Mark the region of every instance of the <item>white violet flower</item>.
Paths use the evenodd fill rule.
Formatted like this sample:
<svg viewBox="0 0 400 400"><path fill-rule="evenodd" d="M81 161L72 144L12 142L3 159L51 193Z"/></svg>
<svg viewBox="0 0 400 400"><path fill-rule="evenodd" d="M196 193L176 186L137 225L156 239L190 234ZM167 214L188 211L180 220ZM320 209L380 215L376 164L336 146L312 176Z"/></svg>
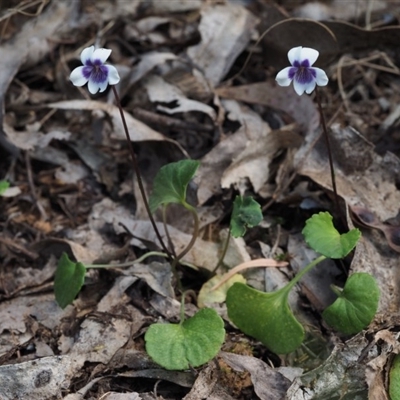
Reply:
<svg viewBox="0 0 400 400"><path fill-rule="evenodd" d="M319 55L319 52L314 49L300 46L291 49L288 53L288 58L292 66L290 67L286 67L277 74L276 79L277 83L281 86L289 86L293 80L294 89L298 95L302 95L305 91L308 95L314 90L316 85L321 86L326 86L328 82L328 78L325 72L321 68L312 67Z"/></svg>
<svg viewBox="0 0 400 400"><path fill-rule="evenodd" d="M104 92L108 84L113 85L117 84L120 80L120 78L116 68L112 65L104 64L110 55L111 54L111 50L103 48L96 49L92 46L83 50L80 57L83 65L74 69L70 75L70 79L75 86L84 86L88 81L88 89L91 94L95 94L99 91Z"/></svg>

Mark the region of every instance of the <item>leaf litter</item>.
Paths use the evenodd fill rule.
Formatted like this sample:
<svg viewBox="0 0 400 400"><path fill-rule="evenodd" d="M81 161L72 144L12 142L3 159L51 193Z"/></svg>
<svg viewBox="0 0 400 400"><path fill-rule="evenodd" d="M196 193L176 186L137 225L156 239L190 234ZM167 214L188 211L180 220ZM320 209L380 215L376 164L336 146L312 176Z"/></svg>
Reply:
<svg viewBox="0 0 400 400"><path fill-rule="evenodd" d="M10 182L12 191L1 197L0 284L0 398L42 399L63 398L274 399L388 398L387 376L392 358L398 353L399 255L399 199L398 70L399 7L388 1L373 2L374 8L337 7L339 2L280 2L280 6L260 1L214 3L193 0L110 2L69 1L23 2L13 0L0 9L1 49L0 99L1 103L0 178ZM202 207L201 237L183 261L190 266L180 271L193 293L185 308L188 316L195 315L200 286L219 262L231 203L237 193L256 195L264 209L264 222L243 238L231 240L224 266L232 268L262 257L266 259L285 256L290 266L243 273L255 287L276 290L316 255L302 244L300 233L310 213L333 207L326 151L320 138L319 115L312 96L292 97L290 89L275 86L274 75L285 63L289 48L300 45L318 48L332 83L321 93L332 141L338 192L347 209L346 224L361 228L363 237L352 256L337 264L330 260L305 277L289 300L298 317L309 324L304 347L290 355L278 357L225 321L226 342L219 357L198 370L179 373L160 370L145 353L143 335L152 322L175 321L180 311L168 262L157 257L134 264L146 251L158 249L159 243L144 212L131 169L119 115L111 97L92 97L72 86L67 77L76 64L77 50L91 43L110 47L122 80L120 91L132 141L137 147L149 192L155 171L164 163L192 156L201 161L192 200ZM344 282L344 275L367 271L376 278L381 294L378 313L369 327L351 339L328 328L320 318L321 310L334 301L328 286ZM84 288L72 305L60 310L52 292L56 262L64 250L75 260L85 263L115 263L132 261L130 268L96 269L86 274ZM163 235L170 234L178 253L190 241L191 221L171 211L167 225L156 223ZM200 291L200 303L213 304L221 315L221 297L207 297ZM250 354L229 346L233 342L245 343L252 349Z"/></svg>

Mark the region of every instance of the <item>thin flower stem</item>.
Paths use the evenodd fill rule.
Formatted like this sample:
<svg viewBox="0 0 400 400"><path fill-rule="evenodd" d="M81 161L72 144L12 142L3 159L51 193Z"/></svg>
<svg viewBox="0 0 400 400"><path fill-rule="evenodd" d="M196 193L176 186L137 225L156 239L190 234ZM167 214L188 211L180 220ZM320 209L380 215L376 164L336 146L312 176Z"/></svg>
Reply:
<svg viewBox="0 0 400 400"><path fill-rule="evenodd" d="M322 126L324 134L326 144L327 148L329 163L331 176L332 190L333 188L335 207L338 215L340 216L340 212L339 199L337 191L335 175L333 163L332 154L329 137L326 125L325 118L322 107L321 102L320 96L317 86L316 88L316 98Z"/></svg>
<svg viewBox="0 0 400 400"><path fill-rule="evenodd" d="M175 257L174 258L171 263L171 269L177 283L178 289L183 295L183 288L177 272L177 266L180 260L191 250L195 243L198 236L199 230L199 220L198 215L196 209L189 204L185 202L181 203L188 211L192 213L194 221L194 225L193 234L191 240L184 250Z"/></svg>
<svg viewBox="0 0 400 400"><path fill-rule="evenodd" d="M191 250L195 243L197 239L199 232L199 220L198 215L196 209L189 204L185 202L183 204L186 209L192 214L194 221L194 225L193 234L191 240L185 249L179 254L177 256L174 261L178 262L180 260Z"/></svg>
<svg viewBox="0 0 400 400"><path fill-rule="evenodd" d="M122 108L119 96L114 86L111 86L116 100L117 106L119 110L121 117L127 141L131 156L132 162L133 167L136 175L139 187L143 200L145 207L154 230L163 250L168 256L171 260L171 254L168 250L164 243L151 212L145 191L139 168L137 160L129 134L128 129L125 117Z"/></svg>
<svg viewBox="0 0 400 400"><path fill-rule="evenodd" d="M225 241L223 249L221 256L220 256L216 266L212 272L212 274L215 274L218 269L223 262L223 261L225 257L229 246L231 235L231 229L229 226L229 228L226 240Z"/></svg>
<svg viewBox="0 0 400 400"><path fill-rule="evenodd" d="M176 258L176 254L174 246L168 229L167 218L167 212L166 214L167 209L167 205L164 204L162 209L162 213L164 229L167 239L169 248L174 258Z"/></svg>

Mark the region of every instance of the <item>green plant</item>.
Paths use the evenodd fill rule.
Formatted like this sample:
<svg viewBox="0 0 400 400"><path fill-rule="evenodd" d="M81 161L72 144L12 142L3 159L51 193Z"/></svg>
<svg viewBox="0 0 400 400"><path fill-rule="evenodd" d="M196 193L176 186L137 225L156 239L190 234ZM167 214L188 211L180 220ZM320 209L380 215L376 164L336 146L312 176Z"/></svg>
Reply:
<svg viewBox="0 0 400 400"><path fill-rule="evenodd" d="M293 314L288 304L288 298L290 291L306 273L326 258L340 259L354 249L360 237L360 232L357 228L341 235L334 227L331 214L322 211L308 219L303 232L306 243L321 255L302 270L284 287L277 291L270 293L261 292L244 284L244 278L236 274L224 283L217 275L206 285L209 294L214 282L223 284L215 294L216 301L226 301L229 317L236 326L245 333L258 339L274 352L281 354L292 352L301 344L304 338L304 328ZM180 323L176 324L152 324L145 335L146 350L153 359L167 369L186 369L189 365L198 366L215 356L223 342L224 331L222 319L212 309L203 309L190 319L184 319L184 302L185 294L176 271L177 264L192 247L198 235L198 217L196 209L186 201L187 186L198 168L198 162L191 160L183 160L163 166L155 178L153 192L149 200L150 207L153 212L160 206L165 207L172 203L180 204L192 214L194 221L194 230L192 238L185 249L173 258L171 265L182 298ZM323 318L334 328L346 334L356 333L369 324L376 312L379 299L379 291L374 278L367 274L360 273L350 276L343 290L333 287L338 299L324 311ZM72 262L64 254L59 261L55 279L55 287L56 299L62 308L71 303L82 287L86 268L101 268L132 265L132 263L113 265L88 265ZM251 198L238 196L234 202L229 232L236 237L243 236L247 228L257 225L263 219L259 204ZM210 333L210 343L206 342L201 333L201 329ZM230 235L228 235L220 262L222 262ZM148 253L146 256L155 254L168 257L167 253ZM207 351L197 352L201 346L207 346ZM200 300L207 296L206 292L200 296Z"/></svg>
<svg viewBox="0 0 400 400"><path fill-rule="evenodd" d="M288 298L290 291L299 280L309 271L326 258L340 259L354 249L360 237L360 231L356 228L344 234L340 234L333 225L331 215L325 211L312 216L306 223L303 234L308 245L322 255L302 269L286 286L272 293L265 293L252 288L242 283L234 283L227 293L227 299L228 315L235 325L245 333L258 339L274 352L282 354L294 351L302 342L304 338L304 329L300 323L295 317L288 304ZM349 277L343 290L332 288L338 296L337 300L323 312L323 316L327 323L336 329L346 334L358 333L371 322L377 310L379 298L379 290L374 278L364 273L356 273Z"/></svg>
<svg viewBox="0 0 400 400"><path fill-rule="evenodd" d="M389 387L389 391L390 399L393 400L399 400L400 398L400 355L396 354L394 358L391 367L389 375L390 376Z"/></svg>
<svg viewBox="0 0 400 400"><path fill-rule="evenodd" d="M151 255L166 257L170 263L181 300L180 320L178 324L160 323L151 325L145 334L146 350L152 359L167 369L180 370L198 366L207 362L217 354L224 340L225 333L223 320L212 308L203 308L190 318L185 319L185 292L177 272L177 264L184 264L183 258L193 248L199 233L199 218L195 207L187 202L186 196L187 186L197 171L199 161L185 160L169 164L161 168L153 183L153 193L147 200L138 165L117 91L114 86L120 79L116 68L105 63L111 52L107 49L96 49L92 46L82 51L81 58L84 65L72 71L70 78L75 86L88 84L90 93L102 92L111 85L121 117L135 173L146 210L163 252L151 252L144 255L138 262ZM205 305L207 298L219 302L226 300L229 318L242 331L258 339L276 353L288 353L297 348L304 340L304 328L292 313L288 301L290 291L306 273L326 258L343 258L355 247L360 237L358 228L341 235L334 227L330 213L320 213L307 220L303 233L307 244L322 255L302 269L285 287L271 293L262 292L246 285L244 277L236 273L244 268L259 266L271 266L271 260L262 260L257 266L250 262L236 267L224 277L216 275L204 285L199 297L199 304ZM379 290L373 277L366 274L352 274L343 289L332 287L339 298L323 312L323 316L328 324L346 334L358 332L370 323L376 312L379 299ZM287 86L293 81L297 94L311 93L316 85L324 86L329 82L325 72L312 66L318 56L317 50L300 46L289 51L289 60L292 66L284 69L277 76L278 85ZM82 288L87 268L108 268L130 266L133 262L115 265L88 265L70 260L64 253L59 261L55 276L54 289L57 302L63 308L70 304ZM231 236L236 238L244 235L247 229L258 225L262 218L261 206L251 197L237 196L234 201L229 230L221 255L213 273L223 264ZM185 249L176 255L166 222L166 209L170 203L179 204L192 214L194 225L192 237ZM328 151L332 185L335 198L336 211L340 214L339 205L328 135L320 101L317 95L317 100ZM152 215L159 207L163 208L165 233L168 240L168 248L165 244ZM287 265L272 259L274 266Z"/></svg>
<svg viewBox="0 0 400 400"><path fill-rule="evenodd" d="M0 180L0 196L8 189L10 185L8 181L4 180Z"/></svg>

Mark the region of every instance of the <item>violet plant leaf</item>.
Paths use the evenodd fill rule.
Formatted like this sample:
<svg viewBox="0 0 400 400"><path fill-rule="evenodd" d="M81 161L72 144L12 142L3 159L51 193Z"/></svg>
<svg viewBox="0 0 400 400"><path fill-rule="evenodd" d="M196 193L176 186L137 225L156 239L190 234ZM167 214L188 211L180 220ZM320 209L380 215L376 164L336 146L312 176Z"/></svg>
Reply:
<svg viewBox="0 0 400 400"><path fill-rule="evenodd" d="M64 309L67 305L71 304L81 289L83 285L86 272L86 268L83 263L71 261L66 253L63 253L58 263L57 268L55 273L54 286L55 298L60 307Z"/></svg>
<svg viewBox="0 0 400 400"><path fill-rule="evenodd" d="M377 312L380 294L379 288L374 277L366 273L353 273L347 280L343 289L334 303L325 309L323 313L324 320L333 328L345 334L354 334L359 332L369 325Z"/></svg>
<svg viewBox="0 0 400 400"><path fill-rule="evenodd" d="M179 324L157 323L150 326L145 334L146 350L150 357L158 364L168 370L185 370L191 367L197 367L206 363L217 355L224 341L225 335L224 322L214 309L204 308L196 313L195 315Z"/></svg>
<svg viewBox="0 0 400 400"><path fill-rule="evenodd" d="M8 189L10 185L8 181L4 180L0 180L0 195L1 195Z"/></svg>
<svg viewBox="0 0 400 400"><path fill-rule="evenodd" d="M361 236L361 232L355 228L344 234L340 234L333 225L332 216L327 212L321 212L314 215L306 221L306 224L302 232L307 243L312 249L328 258L337 259L345 257L349 252L353 250Z"/></svg>
<svg viewBox="0 0 400 400"><path fill-rule="evenodd" d="M231 235L236 238L241 237L245 234L247 228L253 227L259 224L263 217L260 204L251 197L247 197L237 196L234 201L232 214L230 223L231 231Z"/></svg>
<svg viewBox="0 0 400 400"><path fill-rule="evenodd" d="M255 338L260 341L268 348L272 351L278 354L286 354L291 352L301 345L304 338L304 328L294 316L288 304L288 298L290 287L287 286L277 291L269 293L261 292L242 283L236 283L228 290L226 301L228 311L228 315L232 322L244 333Z"/></svg>
<svg viewBox="0 0 400 400"><path fill-rule="evenodd" d="M394 358L391 366L389 375L390 379L389 382L389 391L390 399L395 400L396 400L400 399L400 356L398 353Z"/></svg>
<svg viewBox="0 0 400 400"><path fill-rule="evenodd" d="M155 212L158 207L164 204L175 203L185 204L186 200L186 192L188 184L195 174L198 168L200 163L194 160L181 160L181 161L170 163L162 167L157 174L153 183L153 191L149 199L149 204L151 212Z"/></svg>

